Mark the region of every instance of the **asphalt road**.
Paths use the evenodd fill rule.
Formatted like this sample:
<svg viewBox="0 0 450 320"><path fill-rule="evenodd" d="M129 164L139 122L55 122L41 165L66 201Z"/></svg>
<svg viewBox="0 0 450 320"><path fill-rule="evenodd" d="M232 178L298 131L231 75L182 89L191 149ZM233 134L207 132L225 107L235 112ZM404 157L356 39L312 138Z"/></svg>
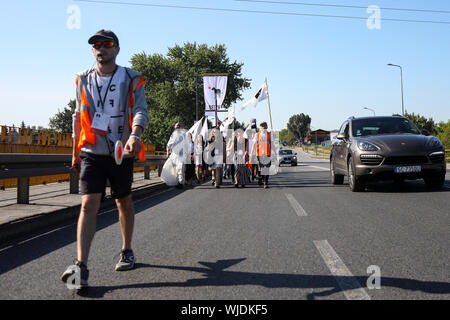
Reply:
<svg viewBox="0 0 450 320"><path fill-rule="evenodd" d="M328 183L327 163L311 161L295 167L283 167L278 175L271 178L271 188L265 190L255 185L237 189L227 184L218 190L207 184L183 191L172 189L136 202L136 219L133 246L138 261L136 270L121 273L113 271L121 245L117 211L100 215L88 265L90 270L89 288L78 294L67 289L59 279L60 275L76 256L76 225L62 226L31 237L0 246L0 299L210 299L278 299L294 300L319 299L450 299L450 182L447 177L446 187L439 191L428 191L422 181L407 182L400 188L387 183L374 185L367 192L351 193L347 185L333 186ZM380 272L380 289L369 289L366 283L373 273L372 269ZM378 284L371 278L368 284Z"/></svg>

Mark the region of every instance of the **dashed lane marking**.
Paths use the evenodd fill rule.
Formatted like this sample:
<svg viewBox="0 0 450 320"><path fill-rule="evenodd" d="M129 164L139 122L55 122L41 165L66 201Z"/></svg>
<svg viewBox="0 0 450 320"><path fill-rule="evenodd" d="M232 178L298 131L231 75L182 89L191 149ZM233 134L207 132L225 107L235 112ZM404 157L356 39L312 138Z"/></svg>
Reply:
<svg viewBox="0 0 450 320"><path fill-rule="evenodd" d="M327 240L320 240L318 241L314 241L314 243L330 271L336 279L339 285L347 299L348 300L371 300L370 297L343 262L328 242Z"/></svg>
<svg viewBox="0 0 450 320"><path fill-rule="evenodd" d="M299 217L303 216L307 216L307 214L305 210L303 208L297 201L292 194L285 194L290 204L296 213Z"/></svg>

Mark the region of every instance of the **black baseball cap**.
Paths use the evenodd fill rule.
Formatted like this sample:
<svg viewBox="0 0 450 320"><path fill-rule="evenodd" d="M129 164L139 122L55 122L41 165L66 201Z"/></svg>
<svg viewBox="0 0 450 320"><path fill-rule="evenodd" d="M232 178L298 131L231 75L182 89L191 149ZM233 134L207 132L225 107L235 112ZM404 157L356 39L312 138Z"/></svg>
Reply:
<svg viewBox="0 0 450 320"><path fill-rule="evenodd" d="M89 38L88 42L89 44L93 44L99 40L102 39L108 39L112 40L117 44L115 45L119 46L119 41L117 36L110 30L106 30L102 29L98 31L95 34Z"/></svg>

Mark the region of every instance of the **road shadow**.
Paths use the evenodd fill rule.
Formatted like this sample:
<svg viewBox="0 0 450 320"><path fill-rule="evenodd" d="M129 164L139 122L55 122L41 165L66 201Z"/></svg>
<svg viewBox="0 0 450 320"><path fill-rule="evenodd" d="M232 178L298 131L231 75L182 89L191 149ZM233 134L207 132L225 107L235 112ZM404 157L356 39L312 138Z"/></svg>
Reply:
<svg viewBox="0 0 450 320"><path fill-rule="evenodd" d="M282 172L270 178L269 179L269 186L275 188L303 188L307 187L336 188L348 187L348 180L345 176L343 185L334 185L330 183L329 172L317 170L317 171L298 172L294 171L290 171ZM382 181L368 181L364 192L379 193L433 193L450 192L450 180L445 180L443 188L438 189L428 188L422 179L418 179L416 180L407 180L401 183L396 183L392 180ZM321 172L322 174L318 176L316 172Z"/></svg>
<svg viewBox="0 0 450 320"><path fill-rule="evenodd" d="M0 275L41 257L72 243L76 241L77 219L71 219L67 221L46 227L22 237L9 241L0 244ZM147 200L145 197L135 204L135 209L136 215L163 202L167 201L183 192L182 190L172 189L154 196L149 195ZM118 212L116 207L103 209L99 213L97 219L97 232L118 222Z"/></svg>
<svg viewBox="0 0 450 320"><path fill-rule="evenodd" d="M116 286L96 286L85 288L77 293L78 296L86 298L98 299L102 298L107 294L118 290L135 289L145 289L171 287L176 287L185 288L190 287L233 286L254 285L269 288L310 289L324 289L324 291L314 293L310 293L305 297L309 300L313 300L317 297L326 297L339 292L343 292L338 283L336 277L328 275L287 274L277 273L258 273L238 271L227 271L227 269L245 260L246 258L239 259L219 260L215 262L207 262L199 261L198 263L204 267L157 265L138 263L135 268L167 269L177 271L182 271L195 272L199 273L199 278L195 278L182 282L164 282L142 283L131 284ZM421 281L419 280L388 277L381 277L381 287L390 287L413 291L419 291L431 294L450 294L450 283L446 282ZM362 288L366 288L368 276L355 276L358 284L353 287L351 285L347 290ZM348 283L352 283L352 281L347 281L350 277L343 276L339 279Z"/></svg>
<svg viewBox="0 0 450 320"><path fill-rule="evenodd" d="M365 192L388 193L433 193L450 192L450 181L446 180L443 187L439 189L428 188L423 180L410 180L399 184L392 181L371 182L367 184Z"/></svg>

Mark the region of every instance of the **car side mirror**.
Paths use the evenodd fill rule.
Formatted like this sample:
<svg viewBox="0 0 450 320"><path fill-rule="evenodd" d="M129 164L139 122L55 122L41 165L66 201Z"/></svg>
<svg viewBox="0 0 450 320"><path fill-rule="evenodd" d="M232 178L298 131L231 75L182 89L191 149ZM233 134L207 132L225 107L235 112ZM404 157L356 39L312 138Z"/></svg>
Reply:
<svg viewBox="0 0 450 320"><path fill-rule="evenodd" d="M422 135L429 136L430 134L430 132L428 130L424 129L422 129L421 132Z"/></svg>
<svg viewBox="0 0 450 320"><path fill-rule="evenodd" d="M345 140L345 135L343 134L338 134L336 137L336 139L341 140Z"/></svg>

